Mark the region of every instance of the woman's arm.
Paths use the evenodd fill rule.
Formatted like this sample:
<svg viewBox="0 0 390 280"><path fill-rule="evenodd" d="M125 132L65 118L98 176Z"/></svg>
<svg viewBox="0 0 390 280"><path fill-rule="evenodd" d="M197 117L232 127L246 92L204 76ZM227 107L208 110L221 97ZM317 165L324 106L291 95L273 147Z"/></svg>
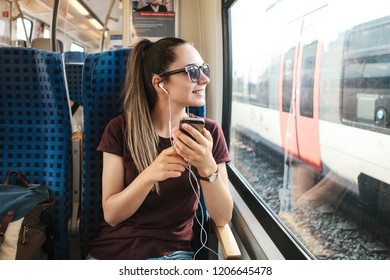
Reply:
<svg viewBox="0 0 390 280"><path fill-rule="evenodd" d="M182 172L185 170L186 163L181 157L176 154L175 150L171 147L161 152L154 162L137 176L126 188L125 185L125 173L123 157L105 152L103 154L102 195L102 202L105 221L113 227L132 216L138 210L155 183L170 178L180 177Z"/></svg>
<svg viewBox="0 0 390 280"><path fill-rule="evenodd" d="M225 163L218 164L218 169L219 173L216 181L211 183L207 181L201 180L200 181L202 188L206 206L209 213L214 222L218 226L223 226L230 222L232 217L233 205L233 200L231 196L228 183L228 179L226 167Z"/></svg>
<svg viewBox="0 0 390 280"><path fill-rule="evenodd" d="M213 142L213 138L208 130L204 128L201 133L189 125L184 124L183 128L189 132L194 137L196 141L193 140L178 129L174 129L174 146L178 154L184 158L194 166L196 167L200 176L206 177L215 172L218 165L219 174L217 180L213 182L211 182L200 180L207 209L210 215L217 226L223 226L228 223L231 219L233 208L233 200L230 193L228 182L227 172L225 163L217 164L212 154Z"/></svg>

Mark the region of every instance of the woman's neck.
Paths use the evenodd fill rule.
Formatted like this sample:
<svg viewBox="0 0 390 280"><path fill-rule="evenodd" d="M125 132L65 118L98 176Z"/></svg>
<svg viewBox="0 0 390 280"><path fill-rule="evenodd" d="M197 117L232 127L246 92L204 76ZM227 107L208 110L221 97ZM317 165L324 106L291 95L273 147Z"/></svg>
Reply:
<svg viewBox="0 0 390 280"><path fill-rule="evenodd" d="M171 113L169 106L159 107L155 107L152 113L152 117L154 128L157 134L162 137L167 138L171 137L171 131L173 127L178 127L179 125L180 119L188 115L185 111L185 108L184 108L180 110L171 109Z"/></svg>

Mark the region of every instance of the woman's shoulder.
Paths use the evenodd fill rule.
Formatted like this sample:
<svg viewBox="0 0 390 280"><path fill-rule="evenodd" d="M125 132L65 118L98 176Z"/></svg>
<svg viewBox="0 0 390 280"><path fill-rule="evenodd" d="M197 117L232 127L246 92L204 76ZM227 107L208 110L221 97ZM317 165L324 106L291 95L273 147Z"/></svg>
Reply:
<svg viewBox="0 0 390 280"><path fill-rule="evenodd" d="M124 136L124 120L123 116L119 115L109 121L107 125L101 138L100 144L97 149L99 151L107 152L122 156L124 152L121 150L123 146Z"/></svg>
<svg viewBox="0 0 390 280"><path fill-rule="evenodd" d="M123 115L117 115L117 116L110 120L107 125L108 128L123 128L125 123L124 124L124 119Z"/></svg>
<svg viewBox="0 0 390 280"><path fill-rule="evenodd" d="M125 126L124 117L121 115L119 115L115 117L108 122L104 130L104 135L110 136L113 137L118 137L119 135L123 135L125 130Z"/></svg>
<svg viewBox="0 0 390 280"><path fill-rule="evenodd" d="M205 122L205 125L208 124L212 126L215 126L220 124L215 120L210 118L204 118Z"/></svg>
<svg viewBox="0 0 390 280"><path fill-rule="evenodd" d="M191 117L200 118L204 119L205 123L205 128L211 132L215 130L218 131L220 127L220 124L216 121L213 119L207 118L203 118L198 116L191 113L188 115Z"/></svg>
<svg viewBox="0 0 390 280"><path fill-rule="evenodd" d="M207 130L208 130L213 134L214 130L216 132L220 132L221 130L220 124L217 121L213 119L208 118L204 118L205 122L205 126Z"/></svg>

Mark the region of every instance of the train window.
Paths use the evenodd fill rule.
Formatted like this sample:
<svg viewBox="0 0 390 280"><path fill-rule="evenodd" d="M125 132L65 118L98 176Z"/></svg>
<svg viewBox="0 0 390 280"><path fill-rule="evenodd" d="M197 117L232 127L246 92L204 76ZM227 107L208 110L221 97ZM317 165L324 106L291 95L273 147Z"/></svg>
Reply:
<svg viewBox="0 0 390 280"><path fill-rule="evenodd" d="M0 23L0 46L4 45L6 46L11 44L11 32L12 34L11 27L11 3L6 1L0 1L0 8L1 12Z"/></svg>
<svg viewBox="0 0 390 280"><path fill-rule="evenodd" d="M291 108L291 104L293 92L293 82L294 66L295 48L296 47L292 48L286 53L284 57L283 78L283 82L282 107L284 112L290 112Z"/></svg>
<svg viewBox="0 0 390 280"><path fill-rule="evenodd" d="M6 28L6 22L2 20L0 20L0 43L7 43L8 40L9 42L10 34L6 34L9 33L7 29Z"/></svg>
<svg viewBox="0 0 390 280"><path fill-rule="evenodd" d="M85 48L82 46L78 44L73 42L71 45L71 51L81 52L85 52Z"/></svg>
<svg viewBox="0 0 390 280"><path fill-rule="evenodd" d="M269 79L267 71L260 75L257 82L256 83L252 83L248 85L249 99L251 103L257 104L261 106L268 107L269 105Z"/></svg>
<svg viewBox="0 0 390 280"><path fill-rule="evenodd" d="M43 37L44 38L50 38L50 32L49 28L45 26L44 28Z"/></svg>
<svg viewBox="0 0 390 280"><path fill-rule="evenodd" d="M4 36L6 30L5 29L5 21L1 20L0 21L0 36Z"/></svg>
<svg viewBox="0 0 390 280"><path fill-rule="evenodd" d="M29 39L31 38L32 30L32 21L28 19L24 18L23 23L22 20L23 19L19 18L17 20L17 39L27 41L26 36L25 30L23 26L23 24L24 21L24 24L26 28L27 35Z"/></svg>
<svg viewBox="0 0 390 280"><path fill-rule="evenodd" d="M228 126L223 126L227 135L232 161L229 165L229 177L233 185L284 256L290 258L344 259L390 259L390 205L390 168L388 162L390 155L390 20L381 1L360 2L354 4L354 16L346 19L345 14L350 14L350 6L335 0L302 1L303 5L294 6L293 1L275 1L237 0L226 3L229 40L225 40L230 57L224 57L230 71L225 74L230 103L224 106L224 113L229 114ZM257 31L248 36L247 30L254 25Z"/></svg>
<svg viewBox="0 0 390 280"><path fill-rule="evenodd" d="M265 40L260 36L253 36L249 38L241 29L240 31L234 32L235 40L238 42L246 41L246 44L233 44L232 49L234 56L232 63L234 66L232 84L233 100L240 102L247 102L256 106L266 107L277 106L270 95L272 88L271 84L278 83L274 80L276 76L274 72L279 71L275 64L280 62L272 56L274 46L272 40ZM238 25L232 25L233 29L241 28L242 20L240 17ZM263 29L262 34L267 37L273 35L268 31ZM253 54L255 54L255 60Z"/></svg>
<svg viewBox="0 0 390 280"><path fill-rule="evenodd" d="M355 27L346 35L346 39L344 56L342 86L342 117L344 121L355 123L368 127L375 128L390 128L390 42L390 19L386 18ZM386 129L384 132L389 133Z"/></svg>
<svg viewBox="0 0 390 280"><path fill-rule="evenodd" d="M300 90L300 115L308 117L313 117L313 105L314 75L315 65L317 46L317 41L310 43L303 46L302 64Z"/></svg>

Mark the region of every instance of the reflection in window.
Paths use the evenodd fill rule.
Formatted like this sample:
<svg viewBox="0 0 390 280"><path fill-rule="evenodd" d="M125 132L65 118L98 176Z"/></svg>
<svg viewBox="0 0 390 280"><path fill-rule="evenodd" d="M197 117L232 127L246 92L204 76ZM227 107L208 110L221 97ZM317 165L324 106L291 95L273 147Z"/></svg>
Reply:
<svg viewBox="0 0 390 280"><path fill-rule="evenodd" d="M269 82L266 75L265 75L261 77L260 76L258 83L252 86L252 90L250 92L250 102L257 104L261 106L268 107L269 105Z"/></svg>
<svg viewBox="0 0 390 280"><path fill-rule="evenodd" d="M291 20L301 21L312 24L288 42L299 45L303 39L312 39L299 50L295 48L285 49L283 33L272 32L282 26L286 27L287 18L278 13L286 10L284 4L291 1L278 1L270 7L247 10L248 1L238 0L231 8L231 42L232 92L230 150L233 166L246 183L244 188L237 183L237 189L245 191L249 188L247 195L258 200L258 208L251 199L252 213L260 212L264 203L270 211L270 216L277 215L281 223L281 228L287 227L293 239L298 241L318 259L390 259L390 207L388 203L390 198L389 159L389 136L377 132L389 134L390 86L390 19L360 23L356 20L348 26L334 25L334 34L323 39L321 31L329 29L328 17L321 18L319 9L306 16L302 14L292 16ZM291 155L284 154L282 138L283 133L290 137L296 137L298 149L304 146L319 150L324 169L319 171ZM305 138L311 122L318 126L320 132L318 142ZM314 104L314 68L319 70L319 104ZM376 4L359 2L360 16L365 15L368 9L372 12L379 1L373 0ZM288 114L287 124L283 112L296 112L292 106L299 106L301 115L311 118L318 112L319 120L296 117L295 114ZM299 80L300 88L299 105L293 99L293 83ZM255 35L242 37L248 27L253 25L257 27ZM340 6L340 17L335 22L346 22L345 12ZM301 70L294 73L295 63L302 62ZM253 1L249 4L256 5L262 1ZM254 43L255 38L261 38L261 42ZM257 48L249 51L248 47L253 45ZM289 130L281 131L284 124ZM317 48L321 42L321 54ZM341 1L333 1L335 6ZM262 65L256 69L253 65Z"/></svg>

